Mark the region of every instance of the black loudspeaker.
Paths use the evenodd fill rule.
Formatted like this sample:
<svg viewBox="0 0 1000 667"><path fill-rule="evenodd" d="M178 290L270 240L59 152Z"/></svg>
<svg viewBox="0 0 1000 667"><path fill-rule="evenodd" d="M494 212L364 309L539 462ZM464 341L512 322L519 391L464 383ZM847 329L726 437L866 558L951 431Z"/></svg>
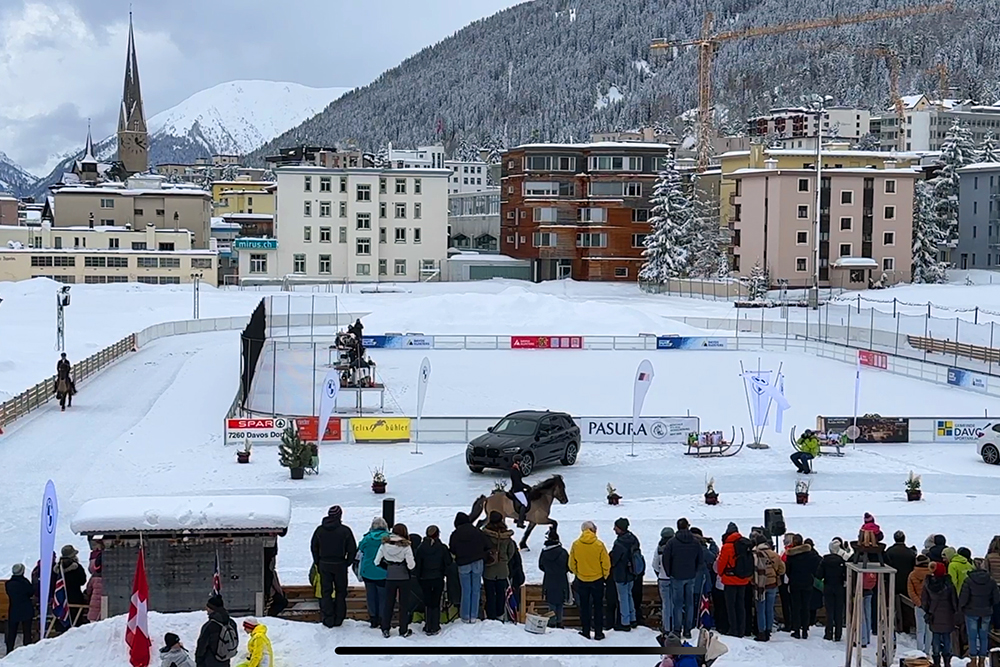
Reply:
<svg viewBox="0 0 1000 667"><path fill-rule="evenodd" d="M384 518L389 527L390 532L395 522L394 521L395 502L394 498L387 498L383 500L382 507L382 518Z"/></svg>
<svg viewBox="0 0 1000 667"><path fill-rule="evenodd" d="M779 537L785 534L786 530L783 514L781 509L765 509L764 514L764 526L768 533L773 537Z"/></svg>

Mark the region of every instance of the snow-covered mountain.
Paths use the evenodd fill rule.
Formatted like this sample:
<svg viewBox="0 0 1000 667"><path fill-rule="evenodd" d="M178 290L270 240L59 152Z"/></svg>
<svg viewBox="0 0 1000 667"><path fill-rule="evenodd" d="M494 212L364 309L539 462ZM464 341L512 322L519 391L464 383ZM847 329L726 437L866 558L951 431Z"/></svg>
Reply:
<svg viewBox="0 0 1000 667"><path fill-rule="evenodd" d="M0 193L11 194L15 196L21 196L29 191L38 178L25 170L10 159L7 155L0 151Z"/></svg>
<svg viewBox="0 0 1000 667"><path fill-rule="evenodd" d="M166 163L192 163L195 158L219 154L246 154L307 119L313 117L351 88L313 88L294 83L253 80L244 80L224 83L196 93L179 104L149 118L147 124L150 135L150 165ZM82 151L66 156L49 175L29 189L37 196L44 196L49 186L57 182L63 173L71 168L73 161L82 157ZM114 135L95 143L96 158L103 161L113 160L117 148L116 139Z"/></svg>

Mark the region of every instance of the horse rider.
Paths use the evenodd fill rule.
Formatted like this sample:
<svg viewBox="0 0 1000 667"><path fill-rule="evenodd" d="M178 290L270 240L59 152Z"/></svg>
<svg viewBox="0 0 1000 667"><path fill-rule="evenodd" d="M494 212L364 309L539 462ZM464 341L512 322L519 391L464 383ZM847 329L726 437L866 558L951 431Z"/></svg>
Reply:
<svg viewBox="0 0 1000 667"><path fill-rule="evenodd" d="M75 384L70 375L72 367L65 352L62 352L57 365L56 393L59 398L62 409L65 410L65 401L68 399L70 407L72 404L72 395L76 393ZM62 391L59 390L62 386Z"/></svg>
<svg viewBox="0 0 1000 667"><path fill-rule="evenodd" d="M518 528L524 528L525 517L528 509L528 493L531 487L524 483L521 468L522 456L519 454L514 456L510 471L511 485L510 495L514 499L517 506L518 516L516 524Z"/></svg>

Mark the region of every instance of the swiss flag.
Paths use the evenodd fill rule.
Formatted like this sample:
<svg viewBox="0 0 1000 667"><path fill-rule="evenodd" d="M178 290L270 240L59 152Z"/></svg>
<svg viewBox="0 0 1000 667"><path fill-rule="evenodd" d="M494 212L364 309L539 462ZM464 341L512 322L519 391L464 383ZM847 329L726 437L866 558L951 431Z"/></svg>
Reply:
<svg viewBox="0 0 1000 667"><path fill-rule="evenodd" d="M125 641L129 648L129 656L131 667L147 667L150 663L150 653L151 641L149 637L147 612L148 592L148 586L144 562L144 552L140 546L133 585L133 591L130 601Z"/></svg>

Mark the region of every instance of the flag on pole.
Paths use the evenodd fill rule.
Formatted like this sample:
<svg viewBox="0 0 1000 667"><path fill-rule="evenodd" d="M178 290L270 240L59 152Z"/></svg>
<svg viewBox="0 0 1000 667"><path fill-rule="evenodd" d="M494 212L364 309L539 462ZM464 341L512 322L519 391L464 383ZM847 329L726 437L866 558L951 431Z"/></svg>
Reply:
<svg viewBox="0 0 1000 667"><path fill-rule="evenodd" d="M334 368L327 373L323 383L320 404L320 410L319 421L317 429L317 443L322 444L326 431L329 420L336 408L336 401L340 388L340 373Z"/></svg>
<svg viewBox="0 0 1000 667"><path fill-rule="evenodd" d="M854 418L852 424L856 426L859 405L860 385L861 363L861 359L859 354L856 363L855 390L854 391L854 410L853 414Z"/></svg>
<svg viewBox="0 0 1000 667"><path fill-rule="evenodd" d="M649 360L642 360L638 367L636 373L633 391L633 409L632 413L633 431L637 430L639 418L641 413L645 398L652 382L654 374L652 365Z"/></svg>
<svg viewBox="0 0 1000 667"><path fill-rule="evenodd" d="M150 653L151 641L149 637L147 612L148 594L148 585L145 568L143 548L140 546L134 578L132 595L130 601L125 640L129 648L129 659L132 667L148 667L150 660Z"/></svg>
<svg viewBox="0 0 1000 667"><path fill-rule="evenodd" d="M67 596L63 567L60 563L53 589L52 604L53 614L56 619L59 620L63 628L68 628L71 624L71 616Z"/></svg>
<svg viewBox="0 0 1000 667"><path fill-rule="evenodd" d="M776 391L778 396L783 400L776 403L775 433L781 433L783 422L783 412L790 407L788 403L784 398L785 394L784 389L784 377L782 373L778 373L776 379Z"/></svg>
<svg viewBox="0 0 1000 667"><path fill-rule="evenodd" d="M220 563L217 550L215 555L213 579L212 580L212 596L221 595L221 584Z"/></svg>
<svg viewBox="0 0 1000 667"><path fill-rule="evenodd" d="M431 374L431 366L428 358L425 356L421 363L418 378L417 411L417 417L418 421L422 415L429 378Z"/></svg>

